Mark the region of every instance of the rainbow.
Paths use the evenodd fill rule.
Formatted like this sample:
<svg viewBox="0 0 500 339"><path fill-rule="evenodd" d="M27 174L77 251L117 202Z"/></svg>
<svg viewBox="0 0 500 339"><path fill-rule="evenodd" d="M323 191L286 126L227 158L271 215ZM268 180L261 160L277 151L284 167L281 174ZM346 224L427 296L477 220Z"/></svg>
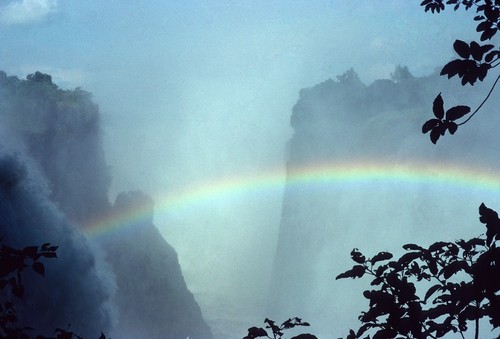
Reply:
<svg viewBox="0 0 500 339"><path fill-rule="evenodd" d="M471 189L500 194L500 174L487 171L483 168L452 164L440 164L420 162L407 162L402 164L367 160L363 160L340 163L319 163L293 169L286 172L281 168L276 168L258 173L243 173L230 177L216 178L178 190L160 194L160 199L156 198L155 207L155 214L159 215L182 211L189 213L196 213L196 208L215 202L224 201L229 202L244 194L270 192L282 195L286 179L287 187L315 185L323 186L334 185L348 185L352 184L367 185L374 183L389 183L393 185L414 185L421 184L438 185L465 190ZM85 227L85 233L87 237L97 237L126 228L142 219L151 217L152 213L151 206L143 206L139 205L120 214L98 218Z"/></svg>

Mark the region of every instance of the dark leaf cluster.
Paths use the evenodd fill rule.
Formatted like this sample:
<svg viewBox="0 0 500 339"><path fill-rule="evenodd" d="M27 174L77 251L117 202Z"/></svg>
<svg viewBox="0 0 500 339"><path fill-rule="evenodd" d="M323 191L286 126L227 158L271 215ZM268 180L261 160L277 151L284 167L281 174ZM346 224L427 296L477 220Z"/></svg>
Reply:
<svg viewBox="0 0 500 339"><path fill-rule="evenodd" d="M425 0L421 2L421 6L424 6L426 12L430 11L433 13L439 13L445 9L445 5L444 0ZM446 5L454 5L454 11L458 10L462 6L464 6L465 10L469 9L474 5L481 3L484 0L446 0Z"/></svg>
<svg viewBox="0 0 500 339"><path fill-rule="evenodd" d="M421 6L424 6L426 12L430 10L432 13L436 12L438 13L443 10L445 9L445 5L443 2L443 0L425 0L421 2Z"/></svg>
<svg viewBox="0 0 500 339"><path fill-rule="evenodd" d="M57 246L53 246L49 243L46 243L41 246L29 246L22 249L15 249L5 245L1 245L0 250L0 290L5 290L3 289L10 285L10 291L15 297L22 298L24 294L24 287L22 283L22 278L21 274L25 269L29 267L38 274L44 276L45 272L44 264L39 261L42 258L57 258L56 254Z"/></svg>
<svg viewBox="0 0 500 339"><path fill-rule="evenodd" d="M490 70L496 67L500 64L500 47L492 44L484 44L473 41L469 43L457 39L452 46L460 58L451 61L444 66L440 74L445 75L449 78L456 76L460 77L462 85L474 85L478 80L483 81ZM446 5L453 5L455 11L462 7L467 10L474 6L477 14L474 19L477 23L476 31L480 34L480 42L491 40L500 29L500 1L496 0L448 0L445 5L444 0L423 0L420 5L425 7L425 11L439 12L445 9ZM424 134L430 131L430 139L435 144L441 135L442 137L447 130L452 134L454 134L458 126L464 124L472 118L487 100L500 78L500 74L490 89L490 91L487 96L475 111L464 121L458 124L453 121L462 117L470 112L470 107L463 105L452 107L447 113L447 117L443 119L444 113L441 108L436 109L436 104L442 104L442 99L440 95L435 99L433 109L436 119L430 119L421 127ZM454 118L448 118L448 112L452 110L454 114L449 114Z"/></svg>
<svg viewBox="0 0 500 339"><path fill-rule="evenodd" d="M428 120L422 127L422 131L424 134L430 132L430 139L435 145L439 137L444 135L446 131L453 135L456 131L459 125L455 121L470 113L470 107L466 106L456 106L452 107L445 112L444 109L444 102L440 93L433 102L433 111L435 118Z"/></svg>
<svg viewBox="0 0 500 339"><path fill-rule="evenodd" d="M477 80L483 81L486 77L489 70L496 65L500 55L500 50L492 50L495 46L491 44L487 44L481 45L474 41L467 43L460 40L456 40L453 45L454 49L462 59L457 59L450 62L444 66L440 74L441 75L447 75L448 78L458 75L462 79L461 84L464 85L469 84L474 85Z"/></svg>
<svg viewBox="0 0 500 339"><path fill-rule="evenodd" d="M250 339L262 337L276 339L282 339L285 330L288 330L298 326L310 326L309 322L304 322L301 318L295 317L294 318L290 318L282 323L281 325L277 325L274 321L267 318L263 321L267 324L265 327L271 330L271 334L268 334L268 331L261 327L252 327L248 329L248 334L242 339ZM311 334L305 333L297 335L289 339L317 339L317 337Z"/></svg>
<svg viewBox="0 0 500 339"><path fill-rule="evenodd" d="M83 339L82 337L73 332L66 329L57 328L52 336L36 335L28 334L35 330L29 326L17 326L18 320L13 302L7 299L8 292L17 298L23 298L25 293L25 288L22 281L22 273L29 268L41 276L45 276L45 265L39 260L45 258L57 258L57 252L58 246L54 246L49 243L45 243L40 246L29 246L22 249L17 249L1 244L0 249L0 293L4 299L0 301L0 339L28 339L32 338L41 339ZM99 339L107 339L102 332Z"/></svg>
<svg viewBox="0 0 500 339"><path fill-rule="evenodd" d="M347 338L360 338L364 335L373 334L372 338L402 337L407 338L439 338L452 333L463 335L473 323L478 338L478 321L482 318L488 319L493 329L500 327L500 279L500 250L497 243L500 239L500 219L495 211L482 204L479 209L480 221L486 226L487 234L468 240L460 240L453 242L438 241L427 248L414 244L407 244L402 247L407 252L399 258L392 261L393 255L387 252L381 252L371 258L367 258L355 248L350 256L356 264L350 270L338 275L336 279L350 278L354 279L367 275L372 277L371 284L375 289L364 291L363 296L369 300L369 309L358 317L362 324L357 331L351 330Z"/></svg>

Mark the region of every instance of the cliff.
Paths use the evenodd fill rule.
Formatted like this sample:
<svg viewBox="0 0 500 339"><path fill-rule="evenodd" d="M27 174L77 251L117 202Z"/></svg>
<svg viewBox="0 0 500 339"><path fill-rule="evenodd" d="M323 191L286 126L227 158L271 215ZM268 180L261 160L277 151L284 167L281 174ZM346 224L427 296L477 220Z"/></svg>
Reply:
<svg viewBox="0 0 500 339"><path fill-rule="evenodd" d="M365 309L362 293L364 287L360 281L335 281L335 276L351 267L349 254L353 248L358 248L369 256L384 250L399 252L403 244L410 242L428 243L431 239L452 240L476 232L468 225L474 225L478 207L483 199L494 198L471 184L464 186L466 168L473 168L479 173L492 171L500 165L497 159L500 144L495 141L500 120L493 112L483 112L468 124L461 126L454 136L444 135L435 146L421 131L422 124L432 117L432 101L442 90L446 108L462 103L476 107L487 93L487 87L464 88L450 80L439 78L436 74L424 77L413 77L406 67L397 67L391 79L376 80L370 85L363 84L352 69L342 75L301 91L290 118L294 133L287 147L287 180L283 201L281 222L269 299L268 315L276 319L298 316L318 326L317 334L327 337L337 336L354 324L360 311ZM484 110L494 110L500 106L498 95L489 101Z"/></svg>
<svg viewBox="0 0 500 339"><path fill-rule="evenodd" d="M74 90L62 90L52 83L50 75L37 72L30 75L24 81L0 71L0 116L2 140L2 154L18 154L28 172L36 172L40 183L46 186L46 197L73 227L84 243L90 242L81 235L92 222L124 212L135 203L139 204L148 198L137 192L119 195L114 206L108 200L109 185L111 180L102 145L99 107L92 102L91 94L78 88ZM94 241L84 250L95 267L106 274L107 283L115 286L115 290L106 294L106 298L112 300L110 314L114 314L114 325L120 338L212 338L211 333L193 296L187 289L175 251L163 238L152 223L152 217L147 218L128 226L132 231L119 236ZM76 317L85 317L86 307L68 313ZM60 310L46 306L43 312L57 315ZM58 294L57 285L51 285L44 293ZM2 231L4 236L18 226L11 220L12 225ZM61 272L60 283L76 278L66 276ZM75 257L57 259L61 261L78 261ZM42 240L56 244L58 238ZM27 237L34 242L38 237ZM75 251L70 251L70 255L77 255ZM32 232L27 228L21 232ZM74 293L69 288L66 293ZM62 322L59 327L68 325Z"/></svg>

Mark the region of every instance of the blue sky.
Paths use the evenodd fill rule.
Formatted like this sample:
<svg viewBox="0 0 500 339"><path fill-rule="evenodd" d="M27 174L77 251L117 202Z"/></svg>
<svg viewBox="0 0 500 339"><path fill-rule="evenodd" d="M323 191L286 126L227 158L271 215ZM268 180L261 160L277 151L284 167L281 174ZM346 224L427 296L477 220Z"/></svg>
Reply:
<svg viewBox="0 0 500 339"><path fill-rule="evenodd" d="M453 56L452 44L455 39L471 40L476 37L474 23L469 17L473 14L455 13L449 10L441 14L424 13L419 0L351 1L285 0L229 1L151 1L88 0L84 1L41 0L0 0L0 68L9 74L23 77L38 70L52 75L55 83L64 88L80 87L91 92L101 109L106 156L113 174L111 198L120 190L143 189L157 200L167 191L215 177L222 177L283 167L285 146L292 133L289 123L291 111L300 90L336 76L353 67L364 82L369 83L378 78L387 78L397 65L407 65L414 75L430 74ZM158 226L178 251L188 283L194 292L199 292L205 282L195 275L203 268L197 259L201 253L208 261L227 256L234 261L247 259L253 249L242 241L271 228L269 249L257 254L263 258L272 255L272 245L279 222L281 197L274 200L254 203L229 215L223 206L211 216L203 215L165 226L159 218ZM221 291L245 276L235 275L230 262L203 273L207 279L224 276L224 281L218 281ZM211 229L214 239L206 239L206 228ZM249 275L261 268L248 265ZM261 290L263 285L255 284L254 290Z"/></svg>

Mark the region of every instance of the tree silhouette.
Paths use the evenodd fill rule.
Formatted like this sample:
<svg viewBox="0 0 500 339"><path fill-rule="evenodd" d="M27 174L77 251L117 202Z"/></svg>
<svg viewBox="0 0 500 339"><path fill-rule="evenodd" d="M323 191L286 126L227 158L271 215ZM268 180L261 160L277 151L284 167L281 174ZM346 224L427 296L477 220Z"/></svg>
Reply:
<svg viewBox="0 0 500 339"><path fill-rule="evenodd" d="M482 44L475 41L468 43L457 39L452 46L460 58L451 61L443 67L440 74L445 75L450 79L455 76L459 77L463 86L468 84L473 85L478 81L483 81L491 70L500 64L500 46L491 44ZM463 8L467 11L472 7L476 8L477 15L473 19L478 22L476 29L480 34L480 41L483 42L492 39L500 29L500 2L496 0L449 0L445 3L441 0L424 0L420 4L428 11L439 13L445 9L447 5L454 5L454 11ZM486 96L479 106L469 115L471 108L465 105L454 106L444 112L444 102L440 92L435 99L433 105L434 118L430 119L423 124L422 129L423 134L430 132L430 139L435 145L439 138L447 132L453 135L460 126L468 122L482 107L491 95L500 78L499 73ZM458 121L466 116L466 120Z"/></svg>

